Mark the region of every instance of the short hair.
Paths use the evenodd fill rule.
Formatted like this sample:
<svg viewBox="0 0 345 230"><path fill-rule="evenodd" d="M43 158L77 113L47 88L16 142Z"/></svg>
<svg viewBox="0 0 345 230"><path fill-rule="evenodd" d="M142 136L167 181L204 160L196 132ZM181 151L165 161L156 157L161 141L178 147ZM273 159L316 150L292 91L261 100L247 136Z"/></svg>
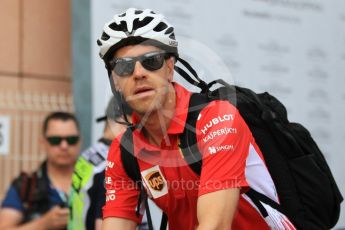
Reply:
<svg viewBox="0 0 345 230"><path fill-rule="evenodd" d="M79 133L80 130L79 123L77 119L74 114L67 112L57 111L49 114L45 119L43 125L43 135L45 135L48 128L48 125L51 120L60 120L65 121L72 120L75 124Z"/></svg>

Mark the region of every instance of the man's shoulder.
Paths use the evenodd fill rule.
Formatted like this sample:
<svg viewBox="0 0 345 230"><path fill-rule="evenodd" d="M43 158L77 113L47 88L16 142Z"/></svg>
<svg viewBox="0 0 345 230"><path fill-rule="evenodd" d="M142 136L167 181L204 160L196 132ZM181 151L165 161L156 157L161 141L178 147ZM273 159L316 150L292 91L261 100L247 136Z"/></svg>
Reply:
<svg viewBox="0 0 345 230"><path fill-rule="evenodd" d="M109 149L109 146L101 142L97 142L97 143L91 146L87 149L82 152L80 157L79 157L78 161L83 161L85 160L90 163L94 166L97 166L106 161Z"/></svg>
<svg viewBox="0 0 345 230"><path fill-rule="evenodd" d="M229 101L230 100L222 99L213 99L215 100L211 100L206 107L210 107L212 108L217 107L221 107L221 108L225 107L226 109L230 109L237 110L236 106Z"/></svg>
<svg viewBox="0 0 345 230"><path fill-rule="evenodd" d="M20 199L19 193L15 186L12 184L11 184L8 189L7 193L2 202L1 208L14 208L14 209L22 211L23 209L21 198Z"/></svg>
<svg viewBox="0 0 345 230"><path fill-rule="evenodd" d="M25 187L30 186L31 181L34 178L36 184L38 183L42 183L42 181L43 179L45 183L49 183L49 179L45 177L43 177L42 169L41 168L33 172L28 172L22 171L18 176L14 178L11 184L12 187L19 193Z"/></svg>
<svg viewBox="0 0 345 230"><path fill-rule="evenodd" d="M47 195L49 184L49 179L42 174L42 170L38 170L31 173L22 172L15 178L14 178L4 199L3 203L3 207L10 207L16 209L20 211L24 210L24 205L28 202L35 202L41 200L45 200L45 195Z"/></svg>
<svg viewBox="0 0 345 230"><path fill-rule="evenodd" d="M133 139L131 140L123 140L124 136L124 133L122 133L115 139L113 141L110 147L107 159L106 168L106 170L109 169L113 168L115 164L118 165L122 165L122 153L123 149L120 145L127 146L127 144L132 144L133 146ZM125 143L121 143L124 141L125 141Z"/></svg>
<svg viewBox="0 0 345 230"><path fill-rule="evenodd" d="M109 153L116 150L120 150L120 147L123 140L123 138L125 135L126 131L125 131L121 133L112 141L112 142L109 149L110 149L109 152Z"/></svg>
<svg viewBox="0 0 345 230"><path fill-rule="evenodd" d="M204 120L205 119L210 119L208 118L213 117L222 116L228 114L233 114L231 115L239 114L239 112L236 106L231 103L230 101L226 100L222 100L216 99L218 100L213 100L207 103L208 104L201 109L197 120L200 121Z"/></svg>
<svg viewBox="0 0 345 230"><path fill-rule="evenodd" d="M250 131L246 122L241 115L239 111L236 106L231 103L227 100L213 100L199 112L196 123L197 133L199 137L203 138L204 143L220 138L232 136L234 137L239 136L240 133L244 134L245 133L250 134Z"/></svg>

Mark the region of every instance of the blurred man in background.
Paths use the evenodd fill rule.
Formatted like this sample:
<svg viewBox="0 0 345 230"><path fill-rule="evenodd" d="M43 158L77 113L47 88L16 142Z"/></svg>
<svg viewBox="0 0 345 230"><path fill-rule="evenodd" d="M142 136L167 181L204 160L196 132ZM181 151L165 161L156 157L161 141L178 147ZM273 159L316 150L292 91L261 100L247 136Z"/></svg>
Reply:
<svg viewBox="0 0 345 230"><path fill-rule="evenodd" d="M125 131L127 125L121 124L131 119L132 110L125 104L121 105L119 102L120 98L112 97L108 104L105 116L97 119L97 122L104 121L106 122L102 138L100 138L96 144L83 151L76 164L73 176L72 215L73 219L69 223L69 229L78 230L88 230L101 229L102 217L102 208L105 202L104 173L108 151L113 139L117 137L121 133ZM142 225L140 229L144 229L144 225ZM125 115L127 119L123 119Z"/></svg>
<svg viewBox="0 0 345 230"><path fill-rule="evenodd" d="M13 181L3 201L0 211L0 230L13 229L32 229L36 230L53 229L66 229L69 213L70 215L68 195L70 191L74 166L80 152L80 133L78 121L74 115L66 112L53 112L45 120L43 126L43 145L47 154L46 159L36 172L29 174L23 173Z"/></svg>

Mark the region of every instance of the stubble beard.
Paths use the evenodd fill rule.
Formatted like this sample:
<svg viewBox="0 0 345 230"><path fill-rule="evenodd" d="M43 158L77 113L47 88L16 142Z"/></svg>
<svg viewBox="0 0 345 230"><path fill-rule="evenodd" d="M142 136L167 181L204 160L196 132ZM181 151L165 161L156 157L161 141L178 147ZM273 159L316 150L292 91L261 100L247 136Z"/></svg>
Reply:
<svg viewBox="0 0 345 230"><path fill-rule="evenodd" d="M138 115L143 116L150 116L150 114L163 110L167 100L169 94L168 91L168 87L164 87L163 89L157 90L155 94L150 97L140 100L133 101L129 100L127 102L130 106Z"/></svg>

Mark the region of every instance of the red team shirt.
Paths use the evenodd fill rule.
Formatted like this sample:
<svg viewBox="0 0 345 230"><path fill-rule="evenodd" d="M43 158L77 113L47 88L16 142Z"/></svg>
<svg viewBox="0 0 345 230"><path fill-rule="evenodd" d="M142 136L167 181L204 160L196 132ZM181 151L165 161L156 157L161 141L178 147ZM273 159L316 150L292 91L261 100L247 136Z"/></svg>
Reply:
<svg viewBox="0 0 345 230"><path fill-rule="evenodd" d="M203 156L203 161L201 176L196 175L186 163L178 146L179 142L178 136L184 131L188 110L189 102L191 93L175 82L176 100L176 107L175 114L167 130L168 136L164 138L160 147L149 144L141 132L136 129L133 134L134 153L137 157L144 184L151 199L168 215L169 229L194 229L197 225L197 198L208 193L229 188L241 188L241 194L238 208L233 221L232 229L258 229L262 230L271 228L280 229L295 229L285 216L268 206L264 205L269 213L269 217L263 218L249 198L244 193L249 186L278 202L279 202L273 182L265 165L262 155L259 150L248 127L236 108L227 101L214 101L209 104L201 111L196 124L198 147ZM109 151L106 172L106 204L103 209L103 217L120 217L130 219L140 224L141 217L136 217L135 211L137 206L139 191L134 185L132 180L128 177L122 165L119 138L114 140ZM138 122L137 117L133 116L134 123Z"/></svg>

